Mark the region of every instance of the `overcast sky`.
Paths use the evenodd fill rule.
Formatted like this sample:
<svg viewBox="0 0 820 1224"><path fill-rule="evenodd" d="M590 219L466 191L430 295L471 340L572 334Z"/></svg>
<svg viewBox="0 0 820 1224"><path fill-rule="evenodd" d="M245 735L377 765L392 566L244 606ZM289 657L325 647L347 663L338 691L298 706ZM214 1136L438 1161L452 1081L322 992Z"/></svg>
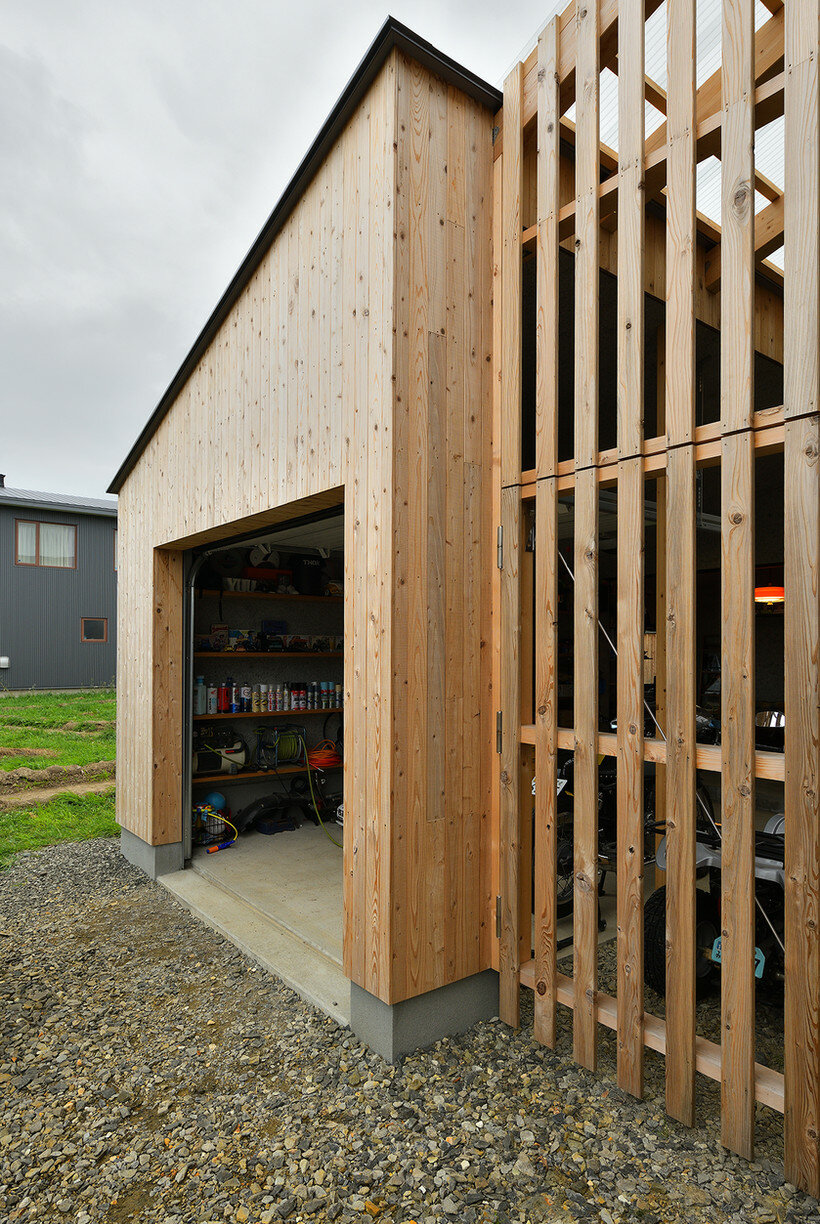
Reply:
<svg viewBox="0 0 820 1224"><path fill-rule="evenodd" d="M549 0L521 0L509 10L487 0L394 0L390 9L378 3L258 0L0 0L0 468L9 486L101 496L389 11L435 45L495 85L556 5Z"/></svg>

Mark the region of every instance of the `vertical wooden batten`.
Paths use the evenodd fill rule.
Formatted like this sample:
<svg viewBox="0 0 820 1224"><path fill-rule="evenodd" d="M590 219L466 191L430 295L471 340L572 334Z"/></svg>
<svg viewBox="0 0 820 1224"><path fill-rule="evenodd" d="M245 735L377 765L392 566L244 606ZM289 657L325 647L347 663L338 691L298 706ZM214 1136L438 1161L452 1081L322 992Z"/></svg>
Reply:
<svg viewBox="0 0 820 1224"><path fill-rule="evenodd" d="M574 702L575 740L574 792L574 975L576 1004L573 1016L573 1047L575 1060L594 1071L597 1058L597 977L598 779L597 756L598 702L598 491L596 467L598 448L599 196L599 7L598 2L576 7L576 167L575 350L575 487Z"/></svg>
<svg viewBox="0 0 820 1224"><path fill-rule="evenodd" d="M722 646L721 683L722 785L721 805L722 825L722 1139L724 1145L751 1160L754 1143L754 953L755 947L754 846L755 783L754 756L754 445L751 430L753 415L754 171L754 0L725 0L723 7L722 247L721 421L723 432L721 462Z"/></svg>
<svg viewBox="0 0 820 1224"><path fill-rule="evenodd" d="M617 690L617 1007L618 1017L617 1071L619 1087L639 1097L643 1094L644 1011L643 966L644 759L644 479L642 462L644 399L644 253L645 245L644 156L644 59L645 19L644 0L622 0L619 13L619 178L617 435L618 439Z"/></svg>
<svg viewBox="0 0 820 1224"><path fill-rule="evenodd" d="M523 69L519 63L507 77L504 87L505 143L502 194L503 249L501 271L501 543L502 547L500 617L501 646L499 712L501 724L499 808L500 876L500 906L499 953L500 993L499 1014L502 1020L516 1028L519 1021L520 860L521 842L519 798L520 770L520 651L521 647L519 565L520 514L521 428L522 222L523 156L522 107Z"/></svg>
<svg viewBox="0 0 820 1224"><path fill-rule="evenodd" d="M535 736L534 907L535 997L534 1036L540 1041L554 1047L556 1038L556 988L557 914L556 901L557 793L557 482L558 358L558 231L560 151L559 22L556 17L538 37L539 81L537 128L537 203L538 211L536 351L536 458L538 481L536 494L535 651Z"/></svg>
<svg viewBox="0 0 820 1224"><path fill-rule="evenodd" d="M820 5L814 0L786 6L785 20L785 263L784 308L785 516L784 521L786 773L785 892L785 1172L787 1179L814 1196L820 1195L820 832L818 828L818 797L820 793L820 428L817 415L820 404L820 326L820 145L818 44Z"/></svg>
<svg viewBox="0 0 820 1224"><path fill-rule="evenodd" d="M666 584L667 760L666 764L667 1012L666 1102L669 1114L688 1125L694 1122L695 1088L695 981L696 873L695 671L696 667L695 620L696 564L694 433L695 423L695 328L696 168L695 155L696 41L694 0L667 0L667 118L669 149L667 199L666 306L665 417L668 453L666 477Z"/></svg>

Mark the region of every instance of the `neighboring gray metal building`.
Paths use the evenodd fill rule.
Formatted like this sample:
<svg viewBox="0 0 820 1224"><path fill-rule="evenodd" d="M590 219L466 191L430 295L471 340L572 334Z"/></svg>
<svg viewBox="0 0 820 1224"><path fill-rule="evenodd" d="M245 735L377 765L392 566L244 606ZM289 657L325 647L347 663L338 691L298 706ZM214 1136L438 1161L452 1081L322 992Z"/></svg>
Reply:
<svg viewBox="0 0 820 1224"><path fill-rule="evenodd" d="M0 474L0 689L95 687L114 683L116 670L117 542L117 504L115 499L92 499L5 487L5 478Z"/></svg>

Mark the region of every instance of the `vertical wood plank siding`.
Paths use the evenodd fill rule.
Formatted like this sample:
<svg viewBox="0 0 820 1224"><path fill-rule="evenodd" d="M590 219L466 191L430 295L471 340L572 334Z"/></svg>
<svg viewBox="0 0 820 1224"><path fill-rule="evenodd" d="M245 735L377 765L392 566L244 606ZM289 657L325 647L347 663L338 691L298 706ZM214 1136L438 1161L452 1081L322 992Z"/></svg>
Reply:
<svg viewBox="0 0 820 1224"><path fill-rule="evenodd" d="M489 384L492 118L484 108L394 50L261 263L214 341L127 479L120 494L121 640L119 659L120 741L118 815L121 824L151 844L168 844L181 839L181 640L181 570L183 550L345 502L345 608L345 970L353 980L389 1003L479 972L488 965L485 897L478 883L489 790L491 744L480 732L489 686L489 637L481 613L491 603L485 536L489 515L489 438L483 410Z"/></svg>

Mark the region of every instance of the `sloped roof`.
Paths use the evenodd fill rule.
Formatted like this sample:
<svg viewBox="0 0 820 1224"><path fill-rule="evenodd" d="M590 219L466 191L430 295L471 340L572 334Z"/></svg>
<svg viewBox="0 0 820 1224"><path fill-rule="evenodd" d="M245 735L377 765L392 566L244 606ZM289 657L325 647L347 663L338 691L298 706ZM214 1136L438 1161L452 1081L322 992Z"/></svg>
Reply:
<svg viewBox="0 0 820 1224"><path fill-rule="evenodd" d="M19 507L28 510L53 510L64 512L117 517L117 501L111 497L102 499L81 497L71 495L5 487L0 487L0 505Z"/></svg>
<svg viewBox="0 0 820 1224"><path fill-rule="evenodd" d="M388 17L352 77L229 285L111 483L107 492L118 493L153 435L180 392L311 180L392 50L397 48L447 82L495 112L502 104L502 93L437 49L394 18Z"/></svg>

